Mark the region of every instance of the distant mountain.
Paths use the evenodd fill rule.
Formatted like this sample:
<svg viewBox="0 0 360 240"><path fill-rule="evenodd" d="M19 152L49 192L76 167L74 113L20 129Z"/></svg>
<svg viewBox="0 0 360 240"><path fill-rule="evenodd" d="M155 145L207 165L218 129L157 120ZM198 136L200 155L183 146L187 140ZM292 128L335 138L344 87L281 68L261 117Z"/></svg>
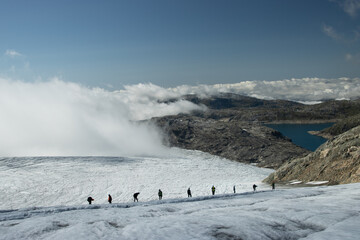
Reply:
<svg viewBox="0 0 360 240"><path fill-rule="evenodd" d="M354 100L340 100L342 101L332 100L326 101L322 103L313 105L307 105L295 102L282 100L263 100L229 93L215 96L210 96L206 98L200 98L194 95L188 95L183 97L185 99L199 105L205 105L209 111L193 113L197 116L205 118L220 119L225 117L230 118L234 118L238 120L245 121L274 122L287 122L300 123L337 121L344 118L358 114L360 114L360 99Z"/></svg>
<svg viewBox="0 0 360 240"><path fill-rule="evenodd" d="M183 98L194 103L206 105L209 109L224 109L237 108L235 109L244 108L272 108L270 109L278 108L282 108L289 107L294 108L302 106L303 104L298 103L290 101L282 100L266 100L230 93L221 93L217 95L204 98L200 98L195 95L187 95Z"/></svg>
<svg viewBox="0 0 360 240"><path fill-rule="evenodd" d="M290 181L295 179L306 182L309 181L329 181L330 184L336 184L360 182L360 125L348 131L333 138L322 145L314 152L304 157L299 158L286 163L282 166L274 173L264 180L269 183L274 182L272 181L279 182Z"/></svg>

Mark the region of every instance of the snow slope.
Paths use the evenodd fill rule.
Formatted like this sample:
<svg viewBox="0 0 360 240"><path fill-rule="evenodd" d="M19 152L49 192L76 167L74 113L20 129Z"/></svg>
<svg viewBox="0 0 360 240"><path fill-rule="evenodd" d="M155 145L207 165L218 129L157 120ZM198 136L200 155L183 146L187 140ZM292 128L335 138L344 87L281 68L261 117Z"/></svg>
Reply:
<svg viewBox="0 0 360 240"><path fill-rule="evenodd" d="M313 187L270 190L269 186L261 184L261 180L273 171L234 162L197 151L186 151L179 149L172 149L163 155L142 157L45 157L0 158L0 239L157 239L324 239L358 239L360 235L360 184L354 184L326 187ZM140 190L139 203L132 202L132 193ZM162 201L157 200L157 192L160 187L165 195ZM95 199L94 205L87 205L86 198L90 195ZM113 195L113 204L107 204L107 193ZM253 193L251 187L253 183L259 184L258 192ZM193 198L187 198L186 191L189 186L192 190ZM215 197L210 195L213 183L217 188ZM236 185L238 193L232 193L232 185Z"/></svg>
<svg viewBox="0 0 360 240"><path fill-rule="evenodd" d="M326 187L314 187L259 191L255 193L224 194L212 196L158 200L135 203L118 203L112 204L63 206L42 208L33 208L0 211L0 239L149 239L276 239L359 239L360 233L360 184L343 185Z"/></svg>
<svg viewBox="0 0 360 240"><path fill-rule="evenodd" d="M114 202L131 202L133 193L140 192L139 201L147 201L157 199L158 188L162 190L165 198L181 198L187 196L186 191L190 186L194 197L208 195L211 191L211 186L215 185L217 193L230 193L235 184L238 192L250 191L253 183L260 185L262 180L270 174L273 170L259 168L231 161L198 151L187 151L175 148L169 150L166 154L152 157L43 157L17 158L0 158L0 209L15 209L27 207L40 207L60 205L70 205L87 204L86 200L89 195L93 197L96 204L107 203L107 194L111 194Z"/></svg>

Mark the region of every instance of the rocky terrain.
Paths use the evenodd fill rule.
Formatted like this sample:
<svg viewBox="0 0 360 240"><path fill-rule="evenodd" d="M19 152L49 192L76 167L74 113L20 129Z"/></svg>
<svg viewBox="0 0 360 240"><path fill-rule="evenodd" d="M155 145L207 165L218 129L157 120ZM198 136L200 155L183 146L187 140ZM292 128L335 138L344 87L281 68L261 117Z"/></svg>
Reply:
<svg viewBox="0 0 360 240"><path fill-rule="evenodd" d="M339 101L331 100L318 104L312 105L307 105L295 102L280 100L264 100L229 93L216 96L211 96L207 98L202 98L192 95L184 96L185 99L199 105L205 105L208 109L208 111L194 113L194 115L204 118L220 119L225 118L229 118L244 121L268 123L311 123L332 122L336 122L341 119L358 114L360 114L360 99L354 100L343 100Z"/></svg>
<svg viewBox="0 0 360 240"><path fill-rule="evenodd" d="M218 119L204 118L186 115L179 115L177 116L171 116L154 119L156 123L166 134L167 145L194 150L199 150L240 162L251 164L255 164L260 167L277 168L283 163L294 157L303 156L309 152L309 151L293 144L290 140L277 131L259 124L241 121L233 119Z"/></svg>
<svg viewBox="0 0 360 240"><path fill-rule="evenodd" d="M345 132L355 127L360 125L360 114L356 114L358 115L351 116L344 119L342 119L334 124L334 125L328 128L319 131L309 132L312 134L320 136L325 138L330 139L333 137Z"/></svg>
<svg viewBox="0 0 360 240"><path fill-rule="evenodd" d="M286 138L280 133L262 125L266 123L307 123L334 122L360 113L360 100L344 101L331 100L320 104L312 105L306 105L294 102L281 100L264 100L233 94L223 94L216 96L210 96L206 98L201 98L194 95L188 95L183 98L196 104L206 106L208 111L200 111L185 115L168 116L152 119L152 121L164 131L166 145L188 149L199 150L240 162L254 164L258 166L277 169L283 164L300 157L307 155L309 151L293 144L290 139ZM165 103L177 101L177 99L168 99Z"/></svg>
<svg viewBox="0 0 360 240"><path fill-rule="evenodd" d="M313 181L329 181L329 184L338 184L360 182L360 125L348 131L333 138L322 145L314 152L306 156L284 164L274 173L264 180L269 183L274 182L281 182L290 181L296 179L304 182Z"/></svg>

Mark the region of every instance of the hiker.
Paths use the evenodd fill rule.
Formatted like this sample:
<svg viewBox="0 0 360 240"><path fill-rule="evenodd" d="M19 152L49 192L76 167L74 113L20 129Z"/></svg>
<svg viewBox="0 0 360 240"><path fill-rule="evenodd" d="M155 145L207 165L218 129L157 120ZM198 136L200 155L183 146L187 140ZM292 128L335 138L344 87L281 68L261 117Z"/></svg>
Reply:
<svg viewBox="0 0 360 240"><path fill-rule="evenodd" d="M133 198L134 198L134 202L137 201L138 203L138 198L137 198L139 194L139 192L135 192L137 193L134 193Z"/></svg>
<svg viewBox="0 0 360 240"><path fill-rule="evenodd" d="M160 188L158 192L159 200L163 200L162 199L163 194Z"/></svg>
<svg viewBox="0 0 360 240"><path fill-rule="evenodd" d="M108 201L110 205L112 202L112 198L110 194L108 194Z"/></svg>
<svg viewBox="0 0 360 240"><path fill-rule="evenodd" d="M255 183L253 186L253 191L256 191L257 185Z"/></svg>
<svg viewBox="0 0 360 240"><path fill-rule="evenodd" d="M215 189L214 184L211 189L212 189L212 195L216 194L215 193Z"/></svg>
<svg viewBox="0 0 360 240"><path fill-rule="evenodd" d="M187 191L188 197L192 197L192 196L190 188L189 187Z"/></svg>
<svg viewBox="0 0 360 240"><path fill-rule="evenodd" d="M90 205L93 203L91 202L95 200L90 196L87 198L87 201L89 202L89 206Z"/></svg>
<svg viewBox="0 0 360 240"><path fill-rule="evenodd" d="M275 190L275 182L272 182L272 190Z"/></svg>
<svg viewBox="0 0 360 240"><path fill-rule="evenodd" d="M233 188L233 192L236 193L236 188L234 184Z"/></svg>

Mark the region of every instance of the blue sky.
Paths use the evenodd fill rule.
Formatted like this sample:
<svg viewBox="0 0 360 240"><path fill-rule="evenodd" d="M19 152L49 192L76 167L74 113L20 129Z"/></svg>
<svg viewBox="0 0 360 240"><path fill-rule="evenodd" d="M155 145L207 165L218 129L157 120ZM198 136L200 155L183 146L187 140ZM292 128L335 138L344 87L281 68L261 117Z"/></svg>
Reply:
<svg viewBox="0 0 360 240"><path fill-rule="evenodd" d="M0 4L0 77L27 81L46 80L52 77L59 77L65 81L76 82L88 86L119 89L124 85L150 82L163 87L172 87L185 84L189 85L227 83L234 83L250 80L280 80L290 78L317 77L325 78L360 77L360 0L297 0L240 0L215 1L211 0L185 0L181 1L163 0L96 1L92 0L76 1L38 1L3 0Z"/></svg>

